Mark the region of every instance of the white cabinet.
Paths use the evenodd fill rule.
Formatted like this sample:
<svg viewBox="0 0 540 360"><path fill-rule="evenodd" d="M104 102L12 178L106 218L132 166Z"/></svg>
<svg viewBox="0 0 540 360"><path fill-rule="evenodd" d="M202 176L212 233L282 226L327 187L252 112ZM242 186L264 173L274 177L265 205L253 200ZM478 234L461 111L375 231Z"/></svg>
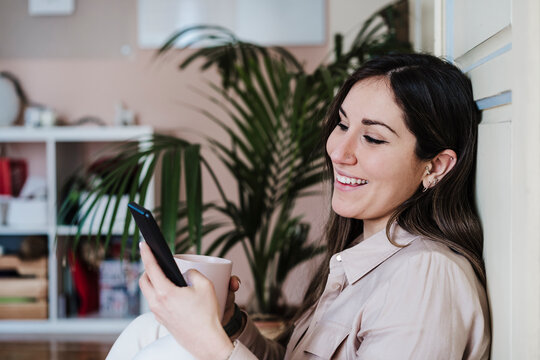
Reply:
<svg viewBox="0 0 540 360"><path fill-rule="evenodd" d="M130 141L140 142L153 134L152 128L147 126L132 126L130 127L59 127L34 129L18 127L0 128L0 145L6 149L9 157L25 158L29 165L29 176L36 175L46 179L47 196L45 201L30 207L37 210L40 206L44 213L42 219L19 224L7 223L0 225L0 237L37 235L46 237L48 245L48 317L44 320L0 320L0 333L43 333L47 332L68 333L118 333L132 320L128 318L113 319L104 317L65 317L61 310L61 285L62 272L59 259L64 256L62 252L62 244L68 241L68 236L75 231L73 227L57 225L57 216L61 200L60 191L64 182L76 169L90 161L94 156L115 143ZM151 183L146 202L147 206L153 207L153 184ZM5 198L1 201L11 201Z"/></svg>

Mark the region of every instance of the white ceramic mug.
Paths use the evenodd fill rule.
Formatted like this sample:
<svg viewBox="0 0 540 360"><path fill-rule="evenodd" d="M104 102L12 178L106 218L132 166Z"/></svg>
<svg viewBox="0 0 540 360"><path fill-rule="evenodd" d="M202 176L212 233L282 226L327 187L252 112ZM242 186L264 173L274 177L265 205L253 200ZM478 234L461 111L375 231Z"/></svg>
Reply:
<svg viewBox="0 0 540 360"><path fill-rule="evenodd" d="M217 257L191 254L177 254L173 256L182 274L186 273L189 269L195 269L205 276L213 283L219 306L220 316L220 320L223 316L227 298L232 267L232 261L222 258ZM186 281L189 285L189 280L187 277Z"/></svg>

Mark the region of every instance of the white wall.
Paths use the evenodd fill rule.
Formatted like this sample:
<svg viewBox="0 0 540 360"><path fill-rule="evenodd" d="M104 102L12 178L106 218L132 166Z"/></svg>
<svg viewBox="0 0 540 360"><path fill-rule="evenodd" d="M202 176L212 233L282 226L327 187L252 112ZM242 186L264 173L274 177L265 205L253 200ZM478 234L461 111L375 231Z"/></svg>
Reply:
<svg viewBox="0 0 540 360"><path fill-rule="evenodd" d="M483 112L483 117L479 130L477 182L477 195L480 214L484 229L484 251L488 280L488 292L491 304L493 328L492 359L540 359L540 139L540 24L540 3L536 0L414 0L410 6L413 11L412 19L417 23L412 37L417 40L417 49L431 51L453 60L472 79L475 98Z"/></svg>
<svg viewBox="0 0 540 360"><path fill-rule="evenodd" d="M512 298L511 351L512 359L540 359L540 22L540 2L536 0L513 0L512 7L513 47L512 52L512 89L513 93L512 154L512 247L511 290Z"/></svg>

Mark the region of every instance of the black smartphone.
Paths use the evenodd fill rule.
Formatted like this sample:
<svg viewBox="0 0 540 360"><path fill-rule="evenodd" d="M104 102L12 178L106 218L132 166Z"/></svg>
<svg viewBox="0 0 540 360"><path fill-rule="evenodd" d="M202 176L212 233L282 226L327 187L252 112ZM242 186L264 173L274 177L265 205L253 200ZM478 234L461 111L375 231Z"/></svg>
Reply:
<svg viewBox="0 0 540 360"><path fill-rule="evenodd" d="M150 211L133 202L129 202L128 207L132 215L145 240L151 249L157 261L165 275L176 285L181 287L188 286L179 269L167 244L155 220Z"/></svg>

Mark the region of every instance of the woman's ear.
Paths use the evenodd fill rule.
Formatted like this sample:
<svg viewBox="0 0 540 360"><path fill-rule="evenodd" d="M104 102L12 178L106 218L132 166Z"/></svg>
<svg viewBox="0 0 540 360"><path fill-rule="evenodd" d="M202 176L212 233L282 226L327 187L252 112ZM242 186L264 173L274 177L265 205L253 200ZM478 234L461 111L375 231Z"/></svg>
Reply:
<svg viewBox="0 0 540 360"><path fill-rule="evenodd" d="M436 185L455 165L457 161L457 157L455 151L450 149L446 149L441 152L437 155L428 163L426 167L426 171L422 180L424 189L430 188Z"/></svg>

